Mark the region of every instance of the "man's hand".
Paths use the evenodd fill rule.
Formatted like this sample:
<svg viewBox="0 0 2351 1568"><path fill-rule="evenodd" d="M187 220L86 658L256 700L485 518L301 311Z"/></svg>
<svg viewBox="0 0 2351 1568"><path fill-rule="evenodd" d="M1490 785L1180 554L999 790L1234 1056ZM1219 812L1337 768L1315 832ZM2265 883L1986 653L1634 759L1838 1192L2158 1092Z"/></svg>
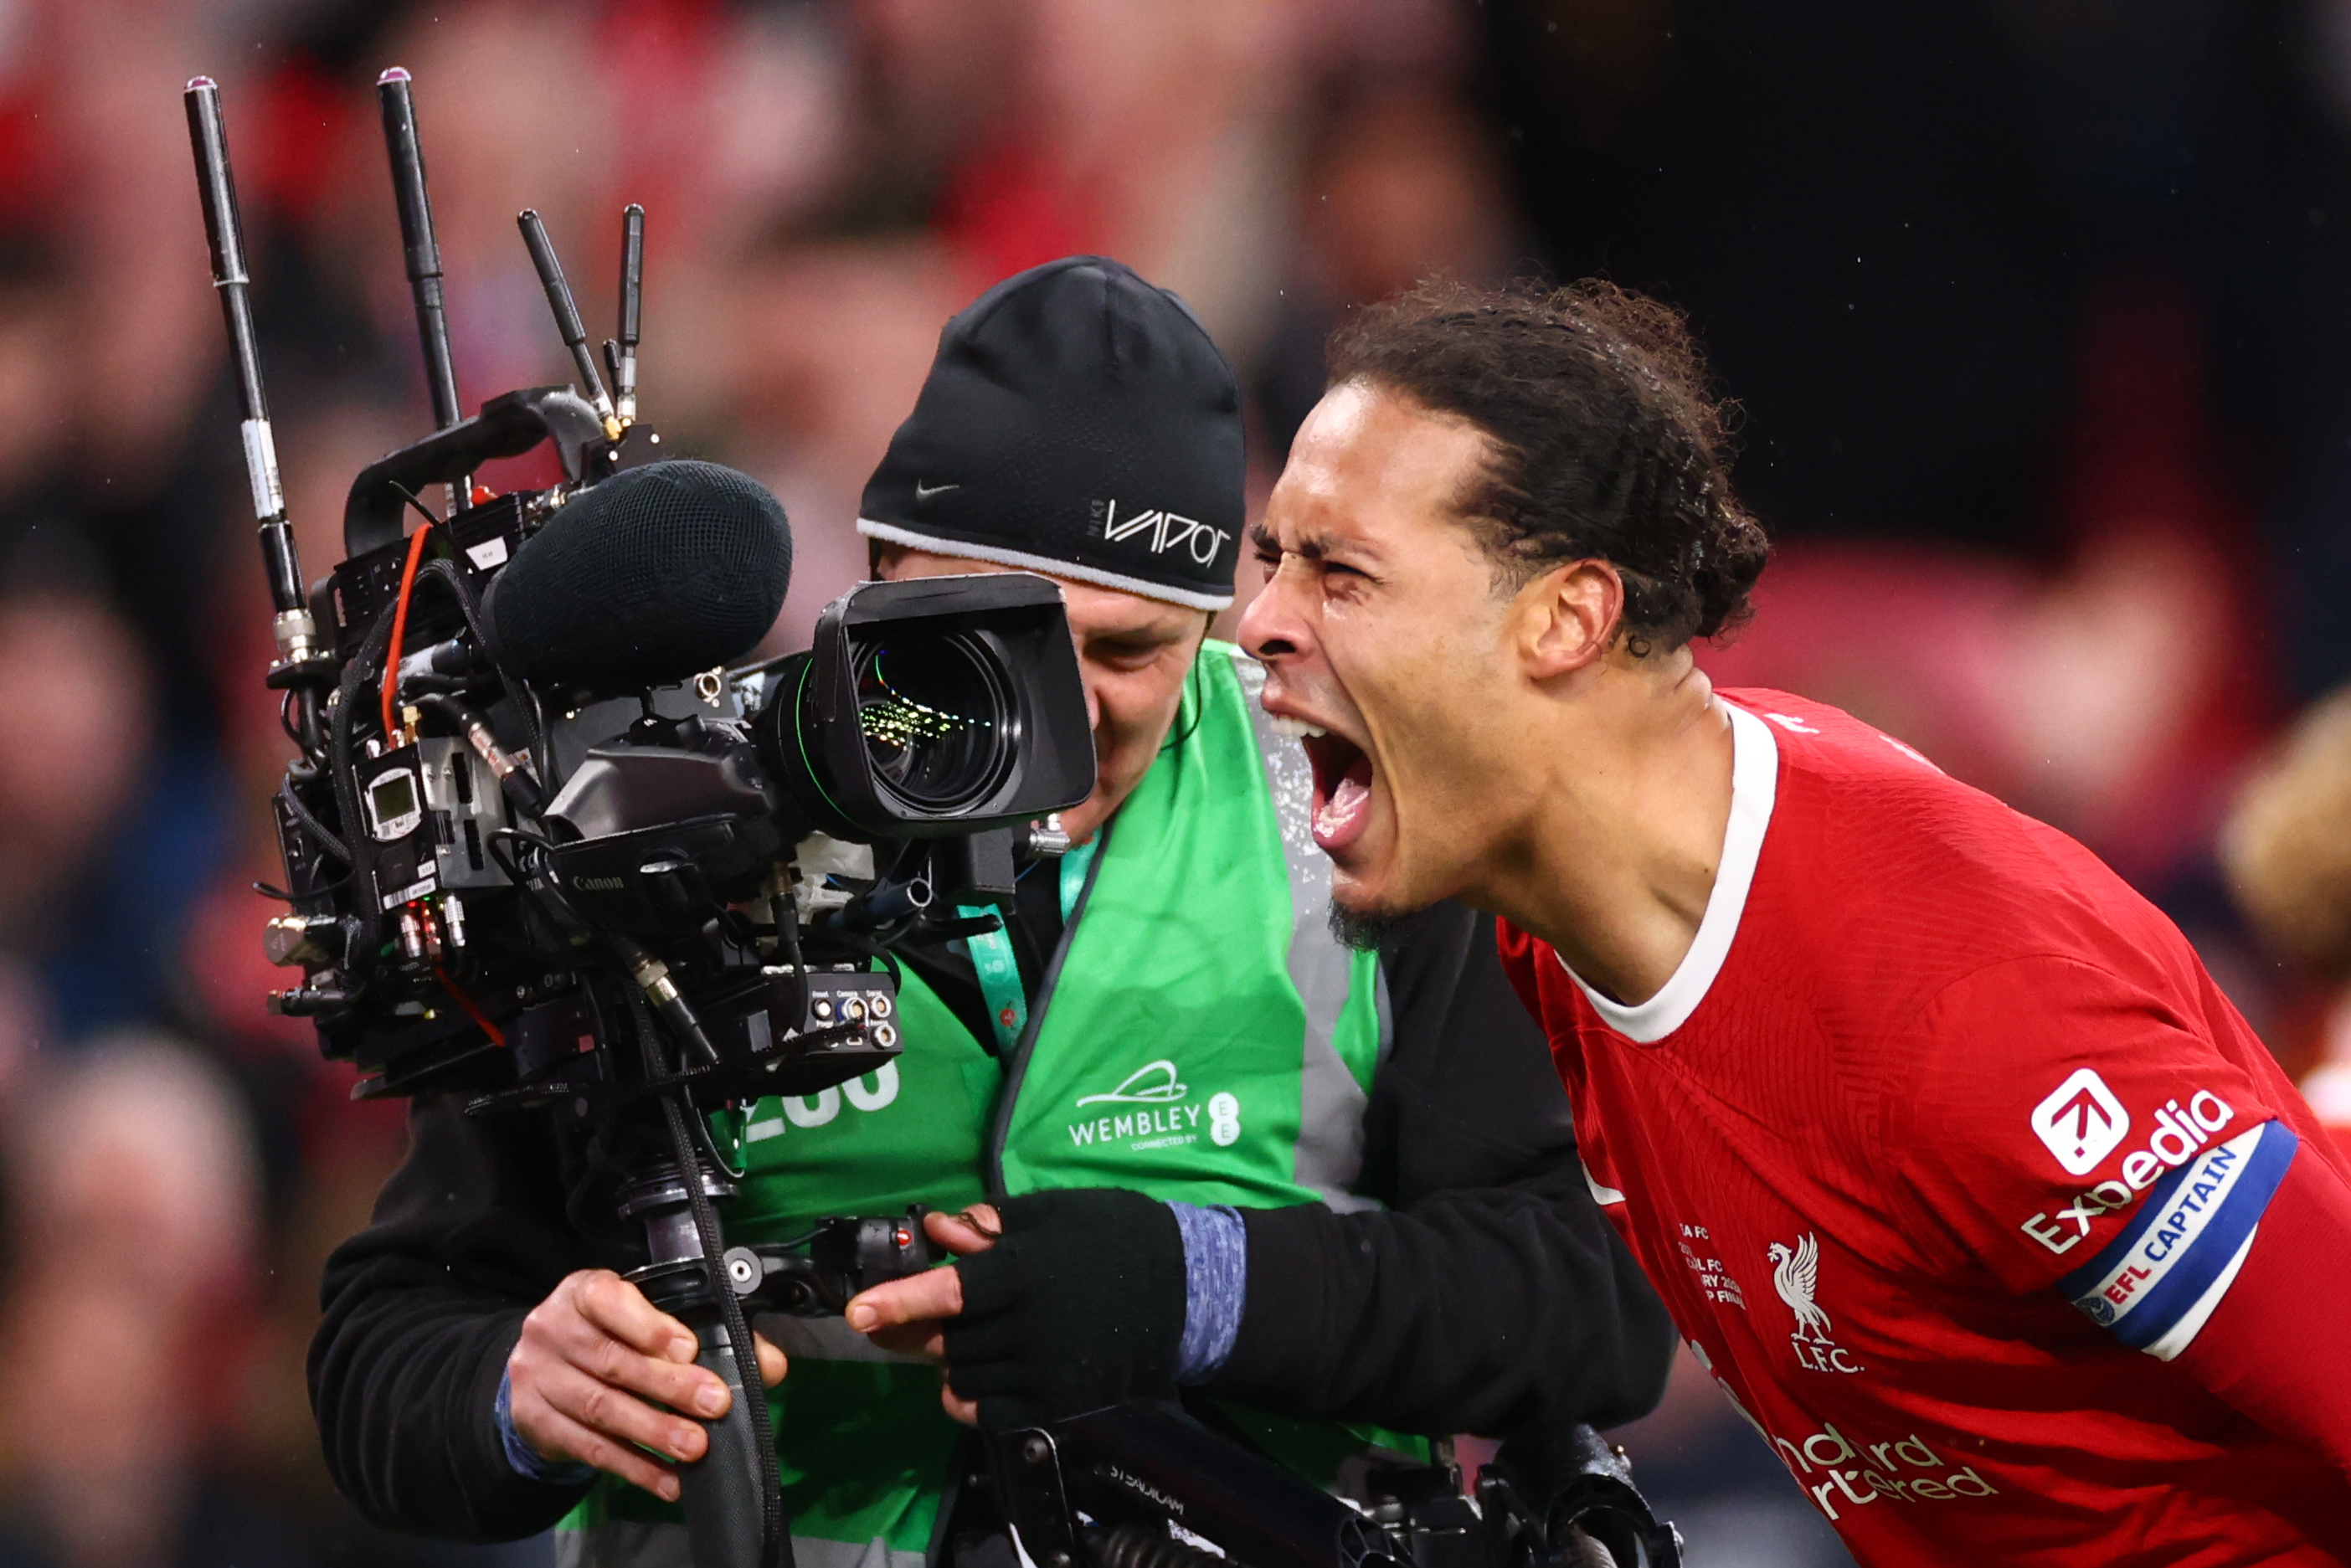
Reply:
<svg viewBox="0 0 2351 1568"><path fill-rule="evenodd" d="M846 1303L844 1316L852 1329L866 1333L881 1348L944 1362L944 1321L959 1315L964 1308L961 1274L954 1268L940 1268L871 1288ZM927 1236L957 1258L986 1251L1001 1233L1001 1220L993 1206L978 1204L956 1216L932 1210L924 1217ZM942 1404L952 1418L969 1426L977 1423L977 1404L960 1398L942 1381Z"/></svg>
<svg viewBox="0 0 2351 1568"><path fill-rule="evenodd" d="M681 1495L676 1475L644 1448L685 1463L700 1458L708 1445L703 1427L671 1412L711 1419L725 1415L732 1398L719 1376L694 1364L699 1348L690 1329L653 1306L635 1287L608 1270L590 1270L572 1273L526 1319L522 1334L507 1363L511 1416L517 1431L543 1458L582 1461L674 1502ZM755 1335L761 1381L771 1387L784 1377L787 1361L779 1349Z"/></svg>
<svg viewBox="0 0 2351 1568"><path fill-rule="evenodd" d="M847 1321L884 1347L943 1358L948 1370L942 1402L952 1416L998 1430L1099 1407L1130 1397L1172 1391L1186 1307L1186 1258L1180 1224L1167 1205L1140 1193L1114 1188L1055 1189L1010 1198L994 1209L975 1208L957 1219L926 1218L928 1233L962 1257L955 1265L877 1287L847 1303Z"/></svg>

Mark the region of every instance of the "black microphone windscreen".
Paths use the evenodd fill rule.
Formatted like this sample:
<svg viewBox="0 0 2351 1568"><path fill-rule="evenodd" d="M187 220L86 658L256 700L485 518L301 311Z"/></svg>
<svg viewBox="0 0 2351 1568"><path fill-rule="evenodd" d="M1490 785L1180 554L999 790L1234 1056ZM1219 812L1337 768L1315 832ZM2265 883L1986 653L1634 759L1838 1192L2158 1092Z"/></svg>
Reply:
<svg viewBox="0 0 2351 1568"><path fill-rule="evenodd" d="M518 548L493 584L485 605L486 629L501 663L527 682L615 693L677 682L743 656L768 632L780 610L790 580L791 541L784 508L763 486L741 473L711 463L663 461L621 473L579 494Z"/></svg>

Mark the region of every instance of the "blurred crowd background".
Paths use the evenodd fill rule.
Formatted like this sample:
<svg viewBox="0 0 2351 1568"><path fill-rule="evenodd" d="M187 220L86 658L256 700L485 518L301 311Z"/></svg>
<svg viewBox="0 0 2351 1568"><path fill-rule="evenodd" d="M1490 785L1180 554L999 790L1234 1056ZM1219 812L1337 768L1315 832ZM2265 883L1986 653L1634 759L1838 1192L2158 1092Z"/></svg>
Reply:
<svg viewBox="0 0 2351 1568"><path fill-rule="evenodd" d="M545 1548L454 1549L370 1531L333 1498L315 1453L300 1373L324 1250L358 1226L404 1139L398 1108L354 1103L302 1025L266 1017L256 882L276 874L266 802L287 747L267 691L268 626L179 95L193 73L223 82L291 507L311 573L338 559L341 493L358 466L429 428L371 84L388 64L414 72L464 401L570 376L512 220L525 204L545 214L598 338L607 331L622 202L649 210L643 406L672 453L727 460L768 481L792 513L799 562L775 650L799 645L820 605L862 573L854 504L953 310L1004 274L1073 250L1114 254L1193 302L1247 382L1258 499L1321 386L1322 337L1348 308L1426 276L1606 275L1685 307L1741 414L1739 480L1780 543L1752 630L1704 662L1726 682L1780 685L1855 709L1984 788L2081 837L2177 918L2292 1073L2351 1124L2351 1019L2333 988L2351 964L2351 707L2315 703L2351 669L2351 0L1963 0L1936 7L1831 0L0 0L0 1160L6 1209L0 1295L0 1568L531 1563ZM1699 1568L1843 1563L1819 1519L1701 1376L1685 1368L1661 1413L1624 1436ZM488 482L544 483L527 458Z"/></svg>

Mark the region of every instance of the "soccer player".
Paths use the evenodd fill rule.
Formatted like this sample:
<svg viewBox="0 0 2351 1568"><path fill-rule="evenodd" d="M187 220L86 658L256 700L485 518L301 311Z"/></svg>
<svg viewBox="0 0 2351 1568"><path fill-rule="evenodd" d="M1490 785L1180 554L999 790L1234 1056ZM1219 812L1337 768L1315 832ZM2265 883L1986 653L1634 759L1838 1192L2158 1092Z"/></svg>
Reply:
<svg viewBox="0 0 2351 1568"><path fill-rule="evenodd" d="M1907 745L1833 708L1772 691L1712 691L1688 647L1742 618L1767 548L1729 489L1719 416L1679 319L1637 297L1592 284L1555 294L1429 286L1368 313L1334 343L1332 383L1298 436L1259 534L1271 581L1247 612L1240 640L1269 665L1264 706L1309 732L1317 841L1332 860L1334 921L1359 941L1447 896L1499 914L1506 966L1553 1041L1592 1188L1663 1295L1696 1354L1865 1564L2351 1563L2351 1185L2339 1155L2176 928L2079 845L1948 777Z"/></svg>

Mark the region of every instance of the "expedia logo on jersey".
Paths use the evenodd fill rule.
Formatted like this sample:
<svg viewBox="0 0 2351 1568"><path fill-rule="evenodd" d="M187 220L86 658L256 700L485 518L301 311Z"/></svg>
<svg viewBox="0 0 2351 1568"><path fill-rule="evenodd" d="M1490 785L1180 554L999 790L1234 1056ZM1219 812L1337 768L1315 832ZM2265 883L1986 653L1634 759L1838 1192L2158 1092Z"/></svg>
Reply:
<svg viewBox="0 0 2351 1568"><path fill-rule="evenodd" d="M2037 1135L2068 1175L2086 1175L2125 1137L2130 1126L2129 1115L2098 1072L2086 1067L2071 1075L2035 1107L2029 1120Z"/></svg>
<svg viewBox="0 0 2351 1568"><path fill-rule="evenodd" d="M1204 1133L1218 1147L1230 1146L1241 1134L1239 1101L1230 1092L1217 1092L1203 1105L1189 1103L1189 1091L1171 1060L1161 1059L1133 1071L1113 1089L1079 1097L1074 1103L1079 1108L1104 1107L1096 1116L1067 1124L1073 1144L1081 1147L1125 1143L1134 1152L1173 1147L1196 1143Z"/></svg>
<svg viewBox="0 0 2351 1568"><path fill-rule="evenodd" d="M2170 1171L2189 1164L2236 1115L2233 1107L2209 1091L2199 1089L2185 1103L2170 1099L2154 1115L2155 1127L2144 1146L2123 1158L2120 1179L2107 1178L2083 1193L2052 1217L2046 1210L2033 1215L2020 1226L2023 1232L2053 1253L2066 1253L2089 1236L2094 1219L2130 1205ZM2104 1145L2099 1159L2121 1140L2092 1134L2090 1143ZM2060 1155L2070 1174L2085 1174L2096 1162L2077 1167ZM2096 1078L2085 1069L2060 1088L2063 1094L2085 1075ZM2108 1103L2114 1099L2101 1081L2094 1086ZM2122 1126L2128 1121L2116 1102L2113 1112ZM2044 1111L2059 1097L2053 1094L2042 1104ZM2077 1113L2087 1121L2087 1110Z"/></svg>
<svg viewBox="0 0 2351 1568"><path fill-rule="evenodd" d="M1091 519L1095 532L1108 542L1134 541L1155 556L1180 549L1197 564L1206 567L1216 560L1232 533L1166 510L1144 509L1121 515L1117 499L1090 502Z"/></svg>

